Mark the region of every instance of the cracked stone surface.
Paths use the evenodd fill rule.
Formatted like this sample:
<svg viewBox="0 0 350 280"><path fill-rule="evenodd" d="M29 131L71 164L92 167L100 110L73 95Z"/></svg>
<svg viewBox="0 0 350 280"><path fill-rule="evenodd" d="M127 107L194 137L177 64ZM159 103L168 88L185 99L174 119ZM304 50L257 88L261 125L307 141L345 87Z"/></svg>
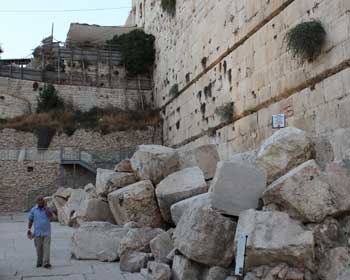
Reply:
<svg viewBox="0 0 350 280"><path fill-rule="evenodd" d="M26 237L27 224L26 215L22 213L8 214L0 214L0 280L112 280L144 280L141 274L135 274L120 272L119 263L104 263L96 261L80 261L71 259L70 252L70 241L75 229L60 225L56 223L52 223L52 233L51 256L52 269L35 268L36 258L33 241L28 240Z"/></svg>

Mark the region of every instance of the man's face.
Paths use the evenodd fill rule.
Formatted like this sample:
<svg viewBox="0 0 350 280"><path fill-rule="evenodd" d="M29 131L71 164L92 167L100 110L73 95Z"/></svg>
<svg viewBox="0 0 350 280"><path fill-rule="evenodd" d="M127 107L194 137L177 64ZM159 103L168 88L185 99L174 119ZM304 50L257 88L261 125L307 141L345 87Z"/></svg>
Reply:
<svg viewBox="0 0 350 280"><path fill-rule="evenodd" d="M45 202L44 198L40 197L39 199L38 197L37 203L40 208L43 208L45 206Z"/></svg>

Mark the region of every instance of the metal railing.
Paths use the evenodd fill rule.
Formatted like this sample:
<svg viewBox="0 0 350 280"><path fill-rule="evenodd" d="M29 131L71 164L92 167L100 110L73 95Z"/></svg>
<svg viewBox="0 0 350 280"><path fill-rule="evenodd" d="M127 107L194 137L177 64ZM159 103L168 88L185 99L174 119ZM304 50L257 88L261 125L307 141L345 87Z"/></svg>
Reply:
<svg viewBox="0 0 350 280"><path fill-rule="evenodd" d="M137 147L130 147L101 151L82 149L78 147L60 147L62 148L44 149L33 148L11 149L0 149L0 161L46 161L62 163L72 161L81 161L95 169L100 168L110 168L124 159L131 157L135 151Z"/></svg>

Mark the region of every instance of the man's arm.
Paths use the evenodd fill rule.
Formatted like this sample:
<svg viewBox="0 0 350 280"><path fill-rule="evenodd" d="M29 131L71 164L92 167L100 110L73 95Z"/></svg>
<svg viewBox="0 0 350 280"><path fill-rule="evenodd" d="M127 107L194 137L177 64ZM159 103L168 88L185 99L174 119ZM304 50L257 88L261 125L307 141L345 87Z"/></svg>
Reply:
<svg viewBox="0 0 350 280"><path fill-rule="evenodd" d="M45 206L44 207L47 217L51 220L53 216L51 211L50 210L47 206L46 201L45 202Z"/></svg>

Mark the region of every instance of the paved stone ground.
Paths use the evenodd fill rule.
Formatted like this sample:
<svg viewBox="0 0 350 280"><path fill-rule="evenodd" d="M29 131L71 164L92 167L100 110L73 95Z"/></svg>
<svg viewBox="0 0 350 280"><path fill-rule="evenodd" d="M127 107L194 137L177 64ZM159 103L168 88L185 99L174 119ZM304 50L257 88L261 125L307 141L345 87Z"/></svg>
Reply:
<svg viewBox="0 0 350 280"><path fill-rule="evenodd" d="M35 268L36 259L33 241L27 239L26 236L27 223L25 214L0 214L0 280L140 280L145 279L139 274L121 273L118 263L104 263L96 261L79 261L70 258L70 240L74 230L68 227L62 226L56 223L52 224L51 260L53 269Z"/></svg>

